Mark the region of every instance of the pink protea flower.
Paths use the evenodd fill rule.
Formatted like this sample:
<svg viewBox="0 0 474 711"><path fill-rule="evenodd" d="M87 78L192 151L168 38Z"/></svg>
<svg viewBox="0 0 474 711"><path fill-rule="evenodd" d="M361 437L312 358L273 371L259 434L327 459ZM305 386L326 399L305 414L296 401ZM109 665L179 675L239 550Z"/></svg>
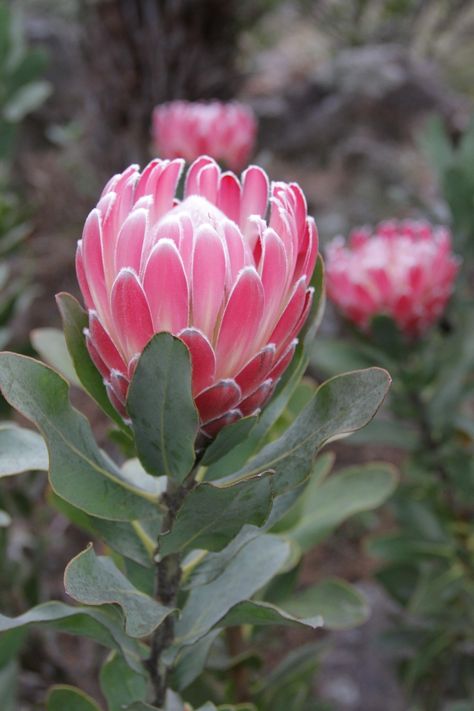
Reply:
<svg viewBox="0 0 474 711"><path fill-rule="evenodd" d="M246 165L253 150L256 136L257 124L253 111L247 106L237 102L223 103L218 101L200 102L174 101L156 107L153 114L153 135L156 152L163 158L171 159L181 157L190 163L202 155L207 155L224 164L231 170L240 170Z"/></svg>
<svg viewBox="0 0 474 711"><path fill-rule="evenodd" d="M292 359L299 332L308 314L313 294L309 284L317 256L318 242L314 220L308 217L305 199L298 185L276 182L269 188L266 173L257 166L248 167L240 181L231 172L223 173L212 159L202 156L188 169L182 202L174 198L184 161L153 160L142 172L134 165L109 181L96 208L88 216L77 250L77 275L90 319L85 338L92 358L103 376L112 403L124 417L128 385L140 353L153 334L164 330L182 338L191 354L193 395L200 415L203 431L212 436L224 425L259 410L269 398L276 383ZM270 203L268 223L265 218Z"/></svg>
<svg viewBox="0 0 474 711"><path fill-rule="evenodd" d="M372 317L383 314L392 317L400 329L411 337L419 335L433 324L442 314L453 289L453 285L458 269L458 260L451 252L451 235L445 227L433 227L428 222L406 221L387 221L378 225L373 234L368 228L352 231L347 247L341 237L335 238L326 250L326 281L328 294L342 314L363 330L368 330Z"/></svg>

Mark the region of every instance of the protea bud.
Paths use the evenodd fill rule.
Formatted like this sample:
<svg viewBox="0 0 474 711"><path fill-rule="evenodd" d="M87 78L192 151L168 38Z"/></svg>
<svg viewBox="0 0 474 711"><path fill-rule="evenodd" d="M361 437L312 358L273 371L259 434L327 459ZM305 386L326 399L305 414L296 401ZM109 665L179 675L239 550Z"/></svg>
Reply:
<svg viewBox="0 0 474 711"><path fill-rule="evenodd" d="M199 412L203 431L212 436L224 425L261 409L294 355L297 335L307 317L313 296L309 284L317 256L318 242L314 220L308 217L305 199L297 184L273 183L270 192L265 172L253 165L242 174L241 182L231 173L222 173L212 158L200 157L187 172L183 201L174 198L184 161L153 160L141 173L136 165L110 179L96 208L89 214L77 252L77 274L90 319L86 336L89 352L103 376L113 405L125 418L127 390L138 357L153 334L166 330L184 340L191 355L193 396ZM268 222L264 219L270 202Z"/></svg>
<svg viewBox="0 0 474 711"><path fill-rule="evenodd" d="M208 155L232 170L240 170L246 165L253 150L256 137L257 123L253 111L247 106L237 102L222 103L218 101L199 102L174 101L156 107L153 114L153 135L156 153L163 158L173 159L181 157L190 163L202 155Z"/></svg>
<svg viewBox="0 0 474 711"><path fill-rule="evenodd" d="M417 337L433 324L443 313L452 291L459 264L451 249L451 235L445 227L435 227L426 222L408 221L387 221L378 225L373 233L368 229L360 229L352 232L347 247L341 237L335 238L326 250L326 281L328 295L346 318L353 322L362 330L368 330L373 317L379 315L389 315L402 331L410 337Z"/></svg>

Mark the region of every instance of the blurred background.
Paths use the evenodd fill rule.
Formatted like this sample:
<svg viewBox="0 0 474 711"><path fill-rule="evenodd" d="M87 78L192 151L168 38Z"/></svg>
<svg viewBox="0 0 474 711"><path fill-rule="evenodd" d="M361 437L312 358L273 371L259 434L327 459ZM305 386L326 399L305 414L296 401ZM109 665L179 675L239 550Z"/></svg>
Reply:
<svg viewBox="0 0 474 711"><path fill-rule="evenodd" d="M306 195L323 244L354 227L390 217L425 218L448 225L457 219L438 169L439 155L446 143L456 145L468 129L474 95L474 2L467 0L110 0L0 0L0 346L32 352L29 335L33 328L60 325L53 294L65 290L78 295L74 272L75 246L86 216L108 178L134 161L143 165L154 156L151 135L151 114L156 105L172 99L238 99L252 106L260 123L254 161L264 167L273 180L298 181ZM315 708L349 711L401 711L405 709L467 711L474 705L454 705L457 690L449 682L425 705L408 706L406 688L397 674L398 652L382 639L398 606L376 581L377 563L363 544L367 533L390 527L390 512L355 517L305 561L303 581L336 574L359 585L374 608L370 621L358 629L324 637L324 652L310 682ZM2 482L0 507L15 515L11 527L0 530L4 555L0 571L0 609L12 615L41 600L64 596L60 571L85 537L46 505L44 478L30 473L22 482ZM95 694L100 653L90 642L36 631L23 655L20 679L21 710L36 709L51 682L76 683ZM335 447L338 465L383 459L398 465L403 455L397 447L342 444ZM272 642L267 662L270 669L286 646L297 648L314 638L314 633L292 632ZM431 698L437 672L428 661L421 698ZM77 403L94 420L98 433L105 427L98 412L76 392ZM321 330L333 335L340 328L329 307ZM465 189L467 204L474 211L474 177ZM0 700L11 682L0 674ZM473 665L474 641L465 654ZM313 376L320 376L316 357Z"/></svg>

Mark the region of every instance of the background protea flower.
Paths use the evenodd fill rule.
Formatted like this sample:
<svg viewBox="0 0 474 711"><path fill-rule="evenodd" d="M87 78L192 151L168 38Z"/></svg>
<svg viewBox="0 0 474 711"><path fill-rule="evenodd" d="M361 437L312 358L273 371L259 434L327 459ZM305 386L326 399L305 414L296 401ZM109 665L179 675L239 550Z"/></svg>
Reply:
<svg viewBox="0 0 474 711"><path fill-rule="evenodd" d="M307 216L306 201L298 185L276 182L269 188L266 172L253 165L243 173L241 182L231 173L222 173L212 158L200 157L187 172L183 201L176 200L175 193L184 161L153 160L141 173L136 165L110 179L96 208L88 216L77 252L77 275L90 317L86 337L90 354L105 380L112 403L125 418L128 385L140 353L153 334L164 330L178 336L185 342L191 354L193 394L204 432L212 436L224 425L263 407L294 353L298 333L307 317L313 295L309 284L317 256L318 242L314 220ZM269 219L265 218L270 202Z"/></svg>
<svg viewBox="0 0 474 711"><path fill-rule="evenodd" d="M341 237L335 238L326 250L326 280L328 295L345 317L352 321L361 329L368 329L372 318L377 315L387 315L393 318L401 330L410 336L417 336L427 329L442 315L453 289L453 285L458 269L458 261L451 251L451 235L445 227L433 227L428 222L406 221L387 221L378 225L373 233L367 229L352 231L347 247Z"/></svg>
<svg viewBox="0 0 474 711"><path fill-rule="evenodd" d="M205 153L233 170L238 170L247 164L254 147L257 129L256 119L250 107L237 102L224 103L219 101L201 102L173 101L156 107L153 114L153 137L157 154L164 158L174 158L181 157L190 163Z"/></svg>

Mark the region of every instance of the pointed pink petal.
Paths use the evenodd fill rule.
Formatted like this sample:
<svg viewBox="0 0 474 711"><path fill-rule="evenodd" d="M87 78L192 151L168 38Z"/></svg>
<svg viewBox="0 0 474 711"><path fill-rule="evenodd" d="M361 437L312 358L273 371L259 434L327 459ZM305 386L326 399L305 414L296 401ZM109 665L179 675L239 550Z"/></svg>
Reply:
<svg viewBox="0 0 474 711"><path fill-rule="evenodd" d="M228 412L224 415L218 418L206 423L205 427L201 430L209 437L214 438L222 428L242 418L242 412L238 409L233 409Z"/></svg>
<svg viewBox="0 0 474 711"><path fill-rule="evenodd" d="M286 294L288 281L288 266L286 254L283 243L276 233L270 227L263 233L262 244L262 256L259 267L259 272L261 276L265 297L265 325L274 322L280 310L280 306Z"/></svg>
<svg viewBox="0 0 474 711"><path fill-rule="evenodd" d="M276 364L269 373L269 377L275 382L279 379L286 369L293 358L298 340L294 339L290 345L280 358Z"/></svg>
<svg viewBox="0 0 474 711"><path fill-rule="evenodd" d="M237 383L241 389L243 397L256 390L259 385L267 376L271 369L275 359L276 350L274 344L269 344L248 362L235 378Z"/></svg>
<svg viewBox="0 0 474 711"><path fill-rule="evenodd" d="M192 374L193 396L195 396L213 383L215 371L215 356L211 344L204 334L197 330L192 328L186 328L178 334L180 339L185 343L190 352L192 368Z"/></svg>
<svg viewBox="0 0 474 711"><path fill-rule="evenodd" d="M309 288L306 292L305 301L304 306L299 318L296 323L293 327L289 332L287 336L280 345L280 351L287 348L287 345L295 338L302 328L309 314L313 300L314 292L314 288Z"/></svg>
<svg viewBox="0 0 474 711"><path fill-rule="evenodd" d="M169 162L163 169L157 181L154 193L153 210L153 218L155 222L163 215L172 208L177 186L183 169L184 163L183 159L178 158Z"/></svg>
<svg viewBox="0 0 474 711"><path fill-rule="evenodd" d="M115 266L116 274L124 267L129 267L138 273L139 272L143 243L147 226L147 220L148 214L146 210L142 209L135 209L126 219L121 228L118 236L116 245Z"/></svg>
<svg viewBox="0 0 474 711"><path fill-rule="evenodd" d="M251 415L258 409L262 407L269 398L274 388L274 382L272 379L268 379L263 382L257 390L239 404L239 408L244 416Z"/></svg>
<svg viewBox="0 0 474 711"><path fill-rule="evenodd" d="M296 284L292 295L275 328L269 338L268 341L276 344L278 351L282 344L293 330L299 319L304 309L306 298L306 286L305 279L301 278Z"/></svg>
<svg viewBox="0 0 474 711"><path fill-rule="evenodd" d="M204 423L219 417L235 407L241 399L241 392L239 387L234 380L226 379L218 382L214 385L205 390L196 398L195 403L200 415L201 421Z"/></svg>
<svg viewBox="0 0 474 711"><path fill-rule="evenodd" d="M84 267L82 249L82 240L79 240L77 245L76 256L76 273L80 288L86 308L90 309L94 307L92 296L89 287Z"/></svg>
<svg viewBox="0 0 474 711"><path fill-rule="evenodd" d="M162 161L158 158L149 162L142 172L136 186L135 195L135 200L137 201L143 197L150 194L155 191L149 187L152 179L152 176L158 178L163 169Z"/></svg>
<svg viewBox="0 0 474 711"><path fill-rule="evenodd" d="M104 382L107 392L109 399L114 407L124 419L128 416L124 405L118 397L114 391L110 382L106 380Z"/></svg>
<svg viewBox="0 0 474 711"><path fill-rule="evenodd" d="M258 348L258 335L264 307L264 297L262 284L260 278L254 268L246 267L241 272L232 290L223 315L216 347L217 376L230 375L240 370Z"/></svg>
<svg viewBox="0 0 474 711"><path fill-rule="evenodd" d="M87 328L84 332L85 335L86 345L90 356L95 366L104 379L110 375L110 370L104 362L97 351L94 344L91 339Z"/></svg>
<svg viewBox="0 0 474 711"><path fill-rule="evenodd" d="M193 162L188 171L185 182L184 195L185 198L191 195L199 194L199 174L203 167L215 164L213 160L207 156L201 156Z"/></svg>
<svg viewBox="0 0 474 711"><path fill-rule="evenodd" d="M267 175L262 169L257 166L251 166L244 171L242 178L242 195L240 215L240 224L243 229L246 224L247 218L251 215L257 215L260 217L264 217L267 209L269 189L269 185Z"/></svg>
<svg viewBox="0 0 474 711"><path fill-rule="evenodd" d="M129 269L123 269L118 275L113 286L111 296L111 310L116 332L120 341L121 351L127 361L137 353L141 353L143 349L153 334L153 324L145 294L136 274Z"/></svg>
<svg viewBox="0 0 474 711"><path fill-rule="evenodd" d="M102 360L107 366L109 370L114 369L125 373L127 369L126 365L123 360L112 340L102 325L95 312L91 311L89 314L89 329L90 338L94 345L94 347Z"/></svg>
<svg viewBox="0 0 474 711"><path fill-rule="evenodd" d="M296 227L300 241L303 239L306 228L307 212L307 205L305 197L300 187L297 183L290 183L287 189L294 199L294 214Z"/></svg>
<svg viewBox="0 0 474 711"><path fill-rule="evenodd" d="M99 213L96 209L89 214L84 227L82 242L82 253L84 270L87 275L87 281L92 299L96 309L100 314L101 318L107 318L108 314L108 295L106 290L102 252L102 232Z"/></svg>
<svg viewBox="0 0 474 711"><path fill-rule="evenodd" d="M120 372L112 369L110 376L110 384L113 391L119 401L125 405L128 390L129 382L127 378Z"/></svg>
<svg viewBox="0 0 474 711"><path fill-rule="evenodd" d="M204 332L212 342L218 316L225 296L226 260L222 241L214 229L207 225L202 225L196 232L193 260L192 296L192 321L194 327Z"/></svg>
<svg viewBox="0 0 474 711"><path fill-rule="evenodd" d="M241 186L235 175L232 173L225 173L221 176L217 203L217 207L231 220L238 224L240 215Z"/></svg>
<svg viewBox="0 0 474 711"><path fill-rule="evenodd" d="M186 275L188 279L188 284L191 284L192 278L192 264L194 244L194 227L191 219L189 215L185 213L181 213L179 216L180 232L179 250L183 263Z"/></svg>
<svg viewBox="0 0 474 711"><path fill-rule="evenodd" d="M239 273L245 266L249 266L253 261L249 252L245 247L242 235L238 227L230 221L225 221L222 226L225 241L229 258L229 270L230 284L234 283Z"/></svg>
<svg viewBox="0 0 474 711"><path fill-rule="evenodd" d="M143 244L140 265L140 269L138 273L142 276L148 260L153 249L158 242L163 239L168 239L173 241L179 247L182 232L181 223L177 215L169 214L164 217L156 226L150 225L145 237Z"/></svg>
<svg viewBox="0 0 474 711"><path fill-rule="evenodd" d="M220 177L220 170L216 164L210 164L200 170L198 179L199 185L199 195L205 198L214 205L216 204L217 200L219 177Z"/></svg>
<svg viewBox="0 0 474 711"><path fill-rule="evenodd" d="M188 310L189 306L188 286L181 258L175 243L168 239L162 239L156 244L151 253L145 268L143 282L143 287L152 318L154 332L168 331L174 334L184 328L188 322Z"/></svg>

